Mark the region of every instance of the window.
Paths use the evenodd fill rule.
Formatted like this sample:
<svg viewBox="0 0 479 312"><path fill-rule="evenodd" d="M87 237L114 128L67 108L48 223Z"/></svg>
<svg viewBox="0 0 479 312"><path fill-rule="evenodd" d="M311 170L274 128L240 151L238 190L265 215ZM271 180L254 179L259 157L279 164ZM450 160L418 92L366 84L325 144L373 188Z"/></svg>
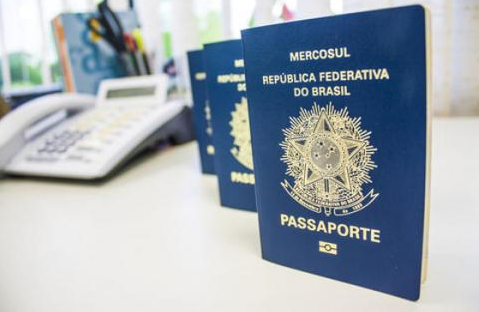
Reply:
<svg viewBox="0 0 479 312"><path fill-rule="evenodd" d="M61 71L55 48L51 25L51 21L54 17L62 12L71 12L93 10L98 1L94 0L0 0L0 74L0 91L8 91L22 89L42 85L49 85L61 82Z"/></svg>

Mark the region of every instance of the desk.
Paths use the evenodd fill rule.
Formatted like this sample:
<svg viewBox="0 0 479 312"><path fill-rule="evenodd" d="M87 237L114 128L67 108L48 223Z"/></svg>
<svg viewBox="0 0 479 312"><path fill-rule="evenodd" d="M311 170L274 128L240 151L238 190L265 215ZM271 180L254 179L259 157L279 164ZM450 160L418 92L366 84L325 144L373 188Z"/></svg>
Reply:
<svg viewBox="0 0 479 312"><path fill-rule="evenodd" d="M422 290L422 298L416 303L277 265L261 260L256 214L219 207L216 177L200 175L196 147L193 143L152 155L105 183L97 185L21 179L0 179L0 312L10 312L179 311L416 311L479 311L479 233L479 194L477 178L479 174L479 119L435 119L433 137L432 206L431 213L429 278Z"/></svg>

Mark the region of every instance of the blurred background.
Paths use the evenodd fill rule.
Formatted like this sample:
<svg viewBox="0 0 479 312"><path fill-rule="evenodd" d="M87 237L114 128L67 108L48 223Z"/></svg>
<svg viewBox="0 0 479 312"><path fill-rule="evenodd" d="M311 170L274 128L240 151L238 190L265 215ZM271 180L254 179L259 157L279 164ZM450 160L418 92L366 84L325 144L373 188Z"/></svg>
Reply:
<svg viewBox="0 0 479 312"><path fill-rule="evenodd" d="M432 13L433 77L434 115L439 116L466 116L479 114L479 52L479 0L437 0L419 1L395 0L185 0L109 0L109 5L116 11L134 10L138 18L147 52L154 72L169 71L168 64L174 61L174 70L178 91L188 93L188 81L185 54L187 50L200 48L202 44L232 38L239 38L240 30L248 27L300 19L418 3L425 5ZM99 1L93 0L0 0L0 93L11 103L20 98L64 90L64 82L60 56L56 48L52 20L61 13L94 12Z"/></svg>

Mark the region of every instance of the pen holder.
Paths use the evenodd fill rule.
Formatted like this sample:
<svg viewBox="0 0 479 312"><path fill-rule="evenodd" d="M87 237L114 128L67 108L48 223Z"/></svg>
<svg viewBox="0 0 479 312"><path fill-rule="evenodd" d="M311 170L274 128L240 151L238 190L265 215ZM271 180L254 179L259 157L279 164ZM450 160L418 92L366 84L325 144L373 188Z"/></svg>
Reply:
<svg viewBox="0 0 479 312"><path fill-rule="evenodd" d="M120 62L122 65L127 76L135 76L140 75L135 55L133 52L126 51L124 52L120 52L119 54Z"/></svg>

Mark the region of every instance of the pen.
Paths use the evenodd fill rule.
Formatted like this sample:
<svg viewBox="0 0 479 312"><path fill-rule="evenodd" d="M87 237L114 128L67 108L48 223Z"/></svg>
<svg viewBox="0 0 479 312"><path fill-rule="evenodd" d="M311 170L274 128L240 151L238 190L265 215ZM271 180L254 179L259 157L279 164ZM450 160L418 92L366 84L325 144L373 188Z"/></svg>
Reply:
<svg viewBox="0 0 479 312"><path fill-rule="evenodd" d="M127 33L124 33L123 36L125 44L129 53L131 59L133 63L134 68L136 73L136 75L141 75L141 71L135 54L135 45L133 41L133 39L131 35Z"/></svg>
<svg viewBox="0 0 479 312"><path fill-rule="evenodd" d="M132 33L133 36L137 45L138 49L141 54L146 72L149 76L151 73L151 71L148 58L141 33L141 31L139 28L135 28Z"/></svg>
<svg viewBox="0 0 479 312"><path fill-rule="evenodd" d="M140 74L142 75L146 75L148 74L146 68L143 58L138 45L134 37L132 35L131 37L132 43L134 47L134 52L137 62L139 66Z"/></svg>

